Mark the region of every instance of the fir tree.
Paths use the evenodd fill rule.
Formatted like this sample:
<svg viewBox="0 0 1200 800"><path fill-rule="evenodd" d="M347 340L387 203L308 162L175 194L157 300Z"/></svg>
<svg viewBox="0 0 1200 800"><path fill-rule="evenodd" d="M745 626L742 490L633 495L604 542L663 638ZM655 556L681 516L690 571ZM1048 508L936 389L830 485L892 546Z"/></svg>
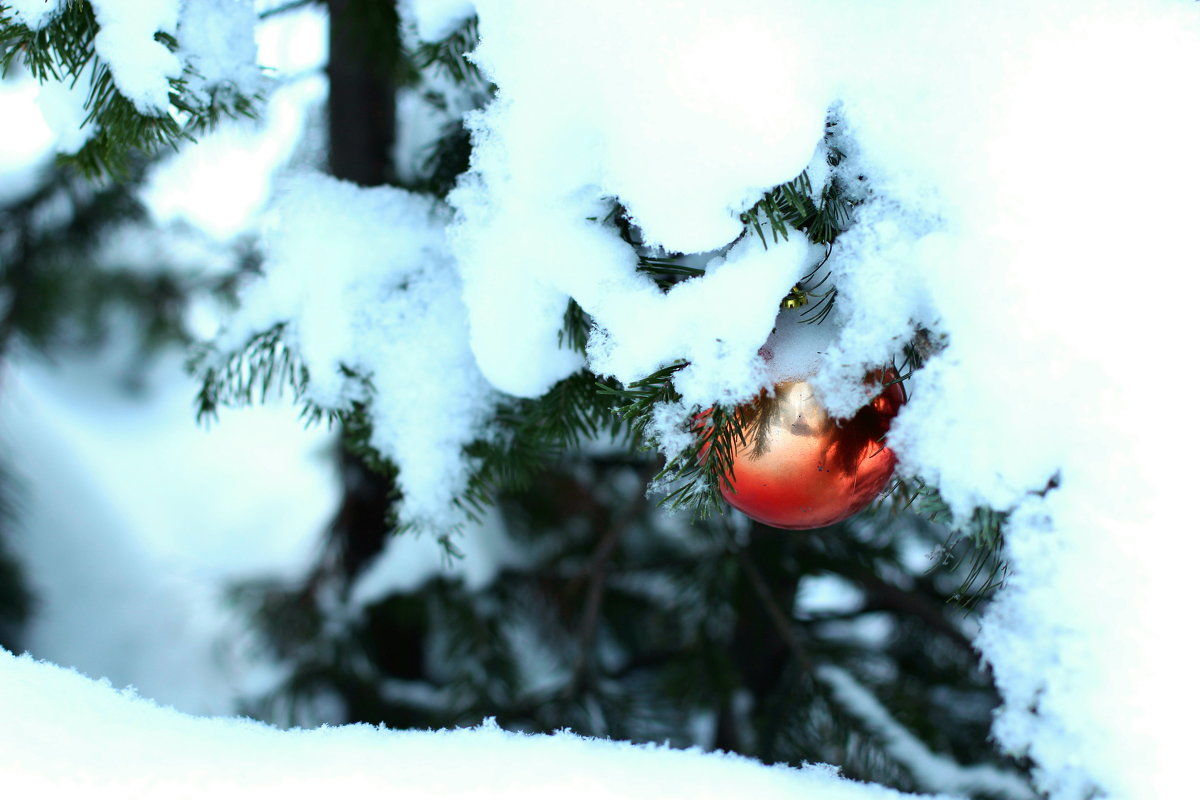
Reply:
<svg viewBox="0 0 1200 800"><path fill-rule="evenodd" d="M903 726L929 751L965 765L991 765L1011 778L962 782L956 789L978 797L1007 796L1029 767L996 754L987 733L998 696L966 633L977 605L1004 575L998 554L1005 516L981 508L963 530L953 530L935 487L901 480L862 515L810 533L783 533L727 512L718 490L729 478L733 450L755 433L734 408L690 409L712 415L695 440L669 462L655 453L654 407L681 399L672 381L682 361L627 385L583 368L537 399L508 398L499 404L488 436L469 445L473 473L457 503L475 520L498 513L521 552L491 583L477 589L450 577L362 602L355 595L356 582L410 521L394 515L397 467L371 448L371 375L355 375L366 399L331 408L308 396L308 368L287 343L282 325L257 333L234 351L198 346L194 360L201 416L287 386L312 420L341 425L344 502L328 530L324 552L299 585L266 578L230 588L285 677L272 691L246 699L246 713L284 724L361 721L399 727L469 726L491 716L508 729L547 732L566 727L587 735L731 750L770 762L839 764L847 776L911 790L929 790L880 720ZM461 120L449 126L421 164L392 164L397 96L447 85L486 104L493 91L467 57L478 33L472 19L441 41L406 50L392 1L330 2L328 164L332 175L364 185L390 185L443 199L469 165L470 141ZM148 116L121 96L101 62L92 72L90 118L100 131L41 191L78 191L84 198L65 225L73 238L33 231L21 216L41 195L4 211L3 230L19 231L3 253L6 292L63 303L69 295L102 296L88 270L54 270L79 255L57 245L137 213L121 204L143 173L142 164L224 115L250 113L253 99L216 93L201 105L186 76L173 85L172 112ZM794 236L831 249L869 188L848 185L835 173L821 186L803 173L771 190L743 213L744 234L767 248ZM95 62L95 21L87 2L72 2L48 27L32 32L0 11L3 62L24 64L38 77L84 76ZM614 203L606 222L619 229L643 271L665 290L704 272L681 256L644 247L624 208ZM837 291L814 271L779 300L819 325L837 301ZM174 336L169 286L128 285L109 288L148 310L145 325L158 336ZM32 302L9 302L2 343L53 327ZM905 381L938 345L923 332L894 355L897 380ZM572 302L562 322L561 347L584 350L592 320ZM837 586L851 601L812 612L796 599L819 586ZM837 113L830 113L827 138L832 166L839 160ZM19 587L0 592L0 611L23 608ZM886 711L868 712L853 692L865 689ZM435 531L453 560L458 530ZM0 589L16 585L0 565ZM938 553L931 568L913 555ZM70 169L92 177L86 185Z"/></svg>

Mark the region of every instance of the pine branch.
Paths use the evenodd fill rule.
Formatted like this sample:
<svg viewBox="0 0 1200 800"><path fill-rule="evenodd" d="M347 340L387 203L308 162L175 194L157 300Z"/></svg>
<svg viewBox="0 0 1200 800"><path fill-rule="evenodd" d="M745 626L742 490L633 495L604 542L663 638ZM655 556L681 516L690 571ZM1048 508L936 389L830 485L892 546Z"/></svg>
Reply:
<svg viewBox="0 0 1200 800"><path fill-rule="evenodd" d="M816 674L831 692L832 698L860 723L872 737L877 739L892 758L904 767L924 791L981 794L1011 800L1034 800L1037 796L1026 778L1013 771L1001 769L991 764L961 765L949 754L933 752L926 743L898 722L887 708L875 695L847 670L831 665L822 665Z"/></svg>
<svg viewBox="0 0 1200 800"><path fill-rule="evenodd" d="M192 67L185 67L183 77L170 79L169 113L145 114L118 90L109 65L96 53L95 40L99 28L89 2L68 2L59 14L41 29L31 30L0 6L0 75L5 75L14 63L22 63L39 82L58 81L74 84L86 79L88 88L83 126L95 125L95 132L76 154L60 156L60 160L94 179L106 174L123 178L132 153L152 154L164 148L176 148L226 117L253 117L259 97L245 97L232 90L219 87L210 92L197 93L191 88L204 82ZM172 32L158 32L154 38L173 52L179 49Z"/></svg>
<svg viewBox="0 0 1200 800"><path fill-rule="evenodd" d="M476 64L467 57L479 43L478 22L474 16L462 23L459 28L438 42L423 42L418 46L413 60L419 69L433 68L443 72L458 84L471 82L483 84L487 83Z"/></svg>
<svg viewBox="0 0 1200 800"><path fill-rule="evenodd" d="M653 279L658 287L665 292L670 290L676 284L705 274L705 269L681 263L680 258L665 256L653 256L645 254L639 254L638 258L637 271L647 275Z"/></svg>
<svg viewBox="0 0 1200 800"><path fill-rule="evenodd" d="M564 344L572 350L581 353L585 352L589 332L592 326L591 318L574 299L569 299L564 315L563 324L558 335L558 344L561 349Z"/></svg>
<svg viewBox="0 0 1200 800"><path fill-rule="evenodd" d="M258 12L258 18L262 20L301 9L310 6L315 6L321 4L324 0L284 0L277 5L262 10Z"/></svg>
<svg viewBox="0 0 1200 800"><path fill-rule="evenodd" d="M462 121L458 120L444 127L440 137L429 145L427 153L420 166L420 172L424 177L408 188L432 194L439 198L444 199L457 183L459 176L468 169L471 150L470 135Z"/></svg>
<svg viewBox="0 0 1200 800"><path fill-rule="evenodd" d="M823 269L838 235L850 225L852 204L835 177L816 194L807 172L773 188L741 216L745 235L753 231L768 248L767 230L773 243L799 232L811 241L826 246L826 256L781 299L781 308L806 308L800 319L818 325L831 314L837 295L836 287L828 286L829 272ZM654 482L668 489L662 503L674 509L692 507L701 519L720 503L719 486L732 487L733 454L750 439L761 439L765 429L764 414L772 405L764 395L738 413L729 408L694 409L696 442L666 465ZM612 382L602 385L617 411L630 425L635 438L648 444L646 433L657 407L681 400L671 384L672 374L688 364L680 361L624 388ZM680 281L703 275L704 270L684 262L683 257L639 252L638 270L651 276L664 291ZM641 248L618 204L609 215L631 247ZM836 164L843 155L828 141L831 164ZM831 140L834 123L831 119L827 140Z"/></svg>
<svg viewBox="0 0 1200 800"><path fill-rule="evenodd" d="M802 231L815 243L830 244L850 225L852 206L836 178L822 189L818 200L815 196L806 170L796 178L771 189L753 206L741 215L741 222L758 235L764 247L768 247L766 231L770 231L772 243L788 239L791 232Z"/></svg>
<svg viewBox="0 0 1200 800"><path fill-rule="evenodd" d="M286 324L280 323L264 331L253 335L242 348L232 353L220 354L210 345L199 348L189 361L188 370L202 381L195 401L197 421L216 419L220 407L241 407L264 402L271 397L282 397L289 388L293 401L301 405L301 417L308 424L342 422L347 416L343 410L324 408L308 400L305 396L309 378L307 370L284 339Z"/></svg>
<svg viewBox="0 0 1200 800"><path fill-rule="evenodd" d="M741 417L725 407L717 406L707 410L693 409L695 442L665 465L653 481L655 485L668 488L659 504L674 509L693 508L697 517L702 519L721 504L719 485L731 485L735 450L747 441L746 427ZM626 386L610 381L599 384L600 391L610 402L615 413L626 423L635 442L646 448L655 444L654 436L648 430L657 406L681 401L681 397L671 384L674 373L687 366L688 362L677 362Z"/></svg>
<svg viewBox="0 0 1200 800"><path fill-rule="evenodd" d="M556 384L538 400L513 399L501 406L490 426L493 433L489 438L475 442L466 449L477 465L470 478L466 492L456 503L470 515L477 518L501 491L521 490L531 485L535 476L570 449L578 447L583 440L606 432L616 437L620 433L621 421L612 415L607 398L596 390L596 377L588 371L580 371Z"/></svg>

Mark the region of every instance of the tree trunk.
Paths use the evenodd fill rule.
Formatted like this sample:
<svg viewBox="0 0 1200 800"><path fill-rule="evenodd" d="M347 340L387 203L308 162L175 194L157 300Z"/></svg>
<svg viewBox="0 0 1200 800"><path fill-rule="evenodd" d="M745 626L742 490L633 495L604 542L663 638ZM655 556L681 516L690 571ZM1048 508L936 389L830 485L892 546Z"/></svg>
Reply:
<svg viewBox="0 0 1200 800"><path fill-rule="evenodd" d="M401 57L399 26L394 0L328 0L329 13L328 98L328 171L335 177L371 187L388 183L393 176L392 149L396 133L396 78ZM381 550L393 526L390 514L394 489L392 479L373 470L342 435L339 463L343 490L343 501L330 527L331 544L337 556L341 574L347 583Z"/></svg>

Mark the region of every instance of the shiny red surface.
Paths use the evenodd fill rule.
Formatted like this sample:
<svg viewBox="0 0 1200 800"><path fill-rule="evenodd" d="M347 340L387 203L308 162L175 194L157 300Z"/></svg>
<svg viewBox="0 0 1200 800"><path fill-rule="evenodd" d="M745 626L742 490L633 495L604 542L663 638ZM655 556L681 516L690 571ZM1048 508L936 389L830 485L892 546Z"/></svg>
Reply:
<svg viewBox="0 0 1200 800"><path fill-rule="evenodd" d="M759 402L774 403L761 441L766 447L756 454L754 441L738 448L733 461L732 490L723 485L721 491L727 502L761 523L785 529L812 529L845 520L869 504L887 484L897 463L894 453L880 442L906 397L900 384L889 385L851 420L835 421L814 396L807 381L778 384L774 398Z"/></svg>

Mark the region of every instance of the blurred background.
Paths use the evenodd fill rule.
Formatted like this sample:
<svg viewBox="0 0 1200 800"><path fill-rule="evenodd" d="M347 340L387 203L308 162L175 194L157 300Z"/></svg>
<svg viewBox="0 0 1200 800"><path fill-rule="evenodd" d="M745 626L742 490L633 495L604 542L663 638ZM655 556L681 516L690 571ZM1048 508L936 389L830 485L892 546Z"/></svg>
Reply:
<svg viewBox="0 0 1200 800"><path fill-rule="evenodd" d="M319 119L325 90L326 21L319 9L304 9L265 21L259 32L259 53L275 86L258 119L228 123L202 142L135 162L125 181L89 181L55 160L78 145L78 131L60 117L65 85L41 86L17 67L0 84L0 265L0 427L4 546L3 644L35 654L196 713L233 713L242 688L257 679L238 642L247 625L232 614L224 594L229 583L262 573L294 578L307 568L338 499L334 432L305 428L287 401L227 411L218 424L198 425L195 410L196 381L185 371L190 345L215 333L240 281L256 267L253 237L274 175L285 163L319 158L319 143L304 140Z"/></svg>

